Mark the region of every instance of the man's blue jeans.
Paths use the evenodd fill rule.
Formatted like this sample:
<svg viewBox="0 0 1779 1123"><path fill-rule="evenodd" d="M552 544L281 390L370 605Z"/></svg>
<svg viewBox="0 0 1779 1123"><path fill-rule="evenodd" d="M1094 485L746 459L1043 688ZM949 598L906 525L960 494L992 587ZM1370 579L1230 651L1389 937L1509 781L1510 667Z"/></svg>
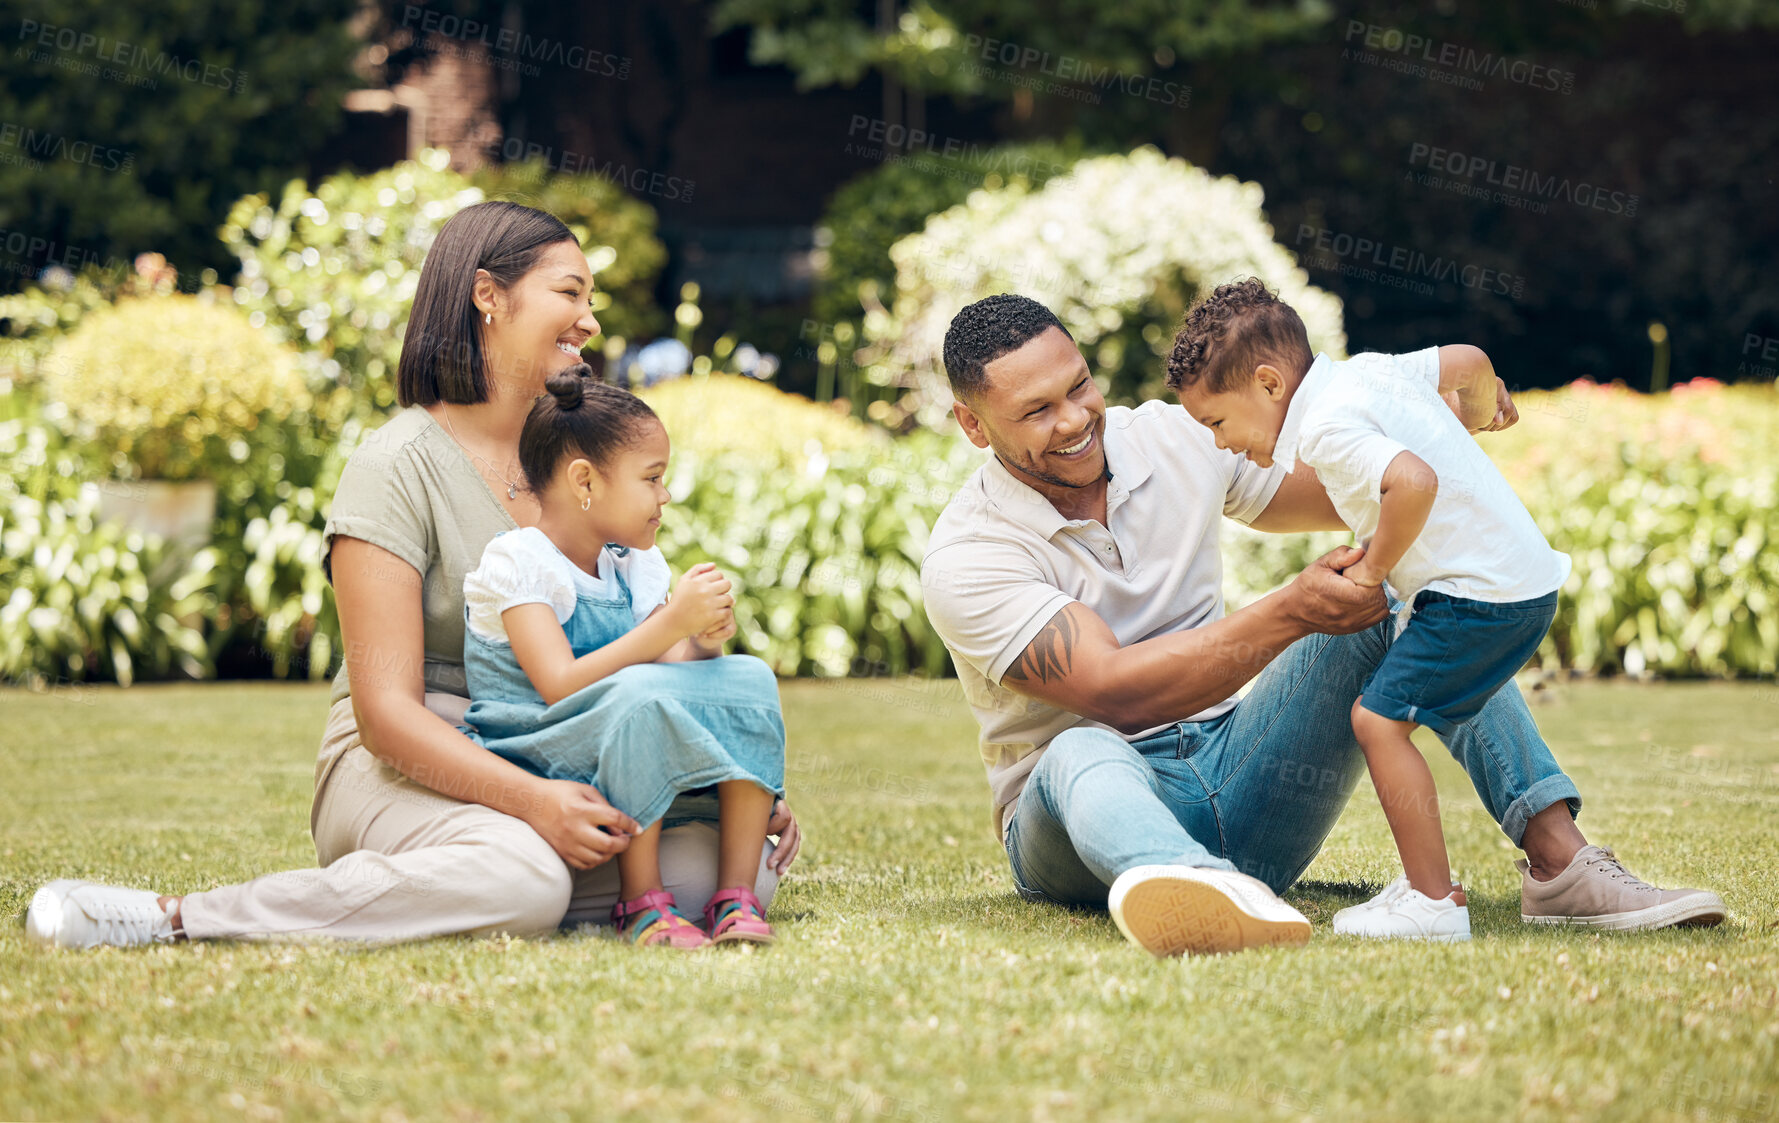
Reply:
<svg viewBox="0 0 1779 1123"><path fill-rule="evenodd" d="M1104 907L1110 883L1124 870L1147 864L1175 864L1241 871L1281 891L1303 874L1329 833L1366 767L1351 727L1349 710L1394 637L1394 620L1348 636L1311 635L1293 644L1260 673L1251 692L1231 711L1210 721L1178 724L1135 743L1102 729L1076 728L1054 738L1029 777L1008 829L1006 845L1018 890L1027 899ZM1447 748L1469 774L1485 806L1517 847L1531 816L1562 799L1578 814L1580 794L1555 761L1511 681L1446 741Z"/></svg>

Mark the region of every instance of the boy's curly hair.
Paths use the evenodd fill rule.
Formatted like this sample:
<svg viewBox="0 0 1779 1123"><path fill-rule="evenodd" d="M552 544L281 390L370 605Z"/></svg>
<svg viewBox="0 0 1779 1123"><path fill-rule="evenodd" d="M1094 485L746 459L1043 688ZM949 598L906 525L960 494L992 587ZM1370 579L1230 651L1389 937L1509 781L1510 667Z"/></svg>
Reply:
<svg viewBox="0 0 1779 1123"><path fill-rule="evenodd" d="M1166 385L1176 392L1203 382L1211 393L1223 393L1241 387L1261 363L1268 362L1297 373L1307 370L1314 358L1301 317L1256 278L1251 277L1218 286L1209 296L1186 313L1167 360Z"/></svg>

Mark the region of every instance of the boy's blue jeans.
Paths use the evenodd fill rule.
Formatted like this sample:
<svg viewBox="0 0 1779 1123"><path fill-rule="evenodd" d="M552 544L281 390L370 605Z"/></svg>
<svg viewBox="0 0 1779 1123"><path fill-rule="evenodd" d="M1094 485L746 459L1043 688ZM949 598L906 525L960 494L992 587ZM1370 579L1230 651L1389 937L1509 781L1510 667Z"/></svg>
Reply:
<svg viewBox="0 0 1779 1123"><path fill-rule="evenodd" d="M1256 877L1280 892L1305 871L1342 811L1366 766L1349 718L1352 705L1394 638L1394 620L1348 636L1313 635L1296 642L1262 671L1249 694L1231 711L1207 722L1181 723L1133 744L1104 729L1074 728L1054 738L1029 777L1008 828L1006 845L1017 888L1025 899L1104 907L1110 883L1123 871L1144 864L1176 864L1234 870ZM1516 687L1510 682L1444 742L1468 773L1485 806L1517 847L1532 816L1562 799L1578 814L1580 794L1552 757Z"/></svg>

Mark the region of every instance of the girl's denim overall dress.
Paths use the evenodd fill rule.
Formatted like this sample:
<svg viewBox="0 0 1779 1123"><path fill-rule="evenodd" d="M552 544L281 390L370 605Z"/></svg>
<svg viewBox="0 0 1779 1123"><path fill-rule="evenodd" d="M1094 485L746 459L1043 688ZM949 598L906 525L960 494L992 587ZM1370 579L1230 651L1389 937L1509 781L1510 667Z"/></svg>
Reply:
<svg viewBox="0 0 1779 1123"><path fill-rule="evenodd" d="M783 795L785 737L775 676L763 660L738 654L688 662L630 665L548 706L536 692L508 643L483 639L465 621L465 666L471 701L462 731L484 747L540 776L587 783L645 828L662 819L676 796L727 780L746 779L777 795ZM577 605L563 627L576 658L610 643L637 625L630 590L619 571L612 569L618 594L608 599L577 588ZM716 818L715 800L695 797L682 800L668 826L692 819Z"/></svg>

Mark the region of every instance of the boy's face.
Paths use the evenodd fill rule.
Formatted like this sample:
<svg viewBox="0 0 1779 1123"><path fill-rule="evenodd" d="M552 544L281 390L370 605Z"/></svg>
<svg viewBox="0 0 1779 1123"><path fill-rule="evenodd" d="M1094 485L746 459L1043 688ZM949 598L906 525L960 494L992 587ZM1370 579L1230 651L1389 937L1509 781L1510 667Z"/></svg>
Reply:
<svg viewBox="0 0 1779 1123"><path fill-rule="evenodd" d="M1271 467L1277 438L1283 424L1289 400L1285 379L1281 371L1269 363L1257 368L1253 378L1238 389L1221 393L1211 393L1203 381L1181 391L1181 401L1189 415L1211 430L1218 447L1245 455L1258 466Z"/></svg>

